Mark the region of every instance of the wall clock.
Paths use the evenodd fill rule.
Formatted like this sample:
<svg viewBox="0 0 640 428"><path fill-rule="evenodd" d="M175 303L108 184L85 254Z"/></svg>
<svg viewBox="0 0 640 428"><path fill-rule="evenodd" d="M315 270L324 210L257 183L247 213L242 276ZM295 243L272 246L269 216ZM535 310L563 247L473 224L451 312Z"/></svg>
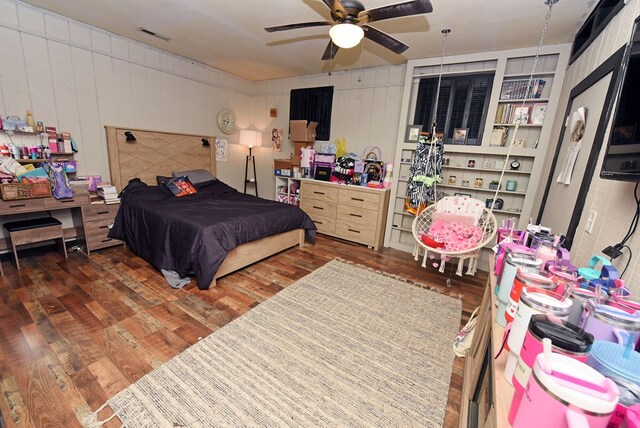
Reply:
<svg viewBox="0 0 640 428"><path fill-rule="evenodd" d="M232 110L228 109L222 109L218 114L217 119L217 123L219 128L223 133L228 134L233 134L237 129L236 115Z"/></svg>
<svg viewBox="0 0 640 428"><path fill-rule="evenodd" d="M519 169L521 165L518 159L516 159L510 163L511 170L519 170Z"/></svg>

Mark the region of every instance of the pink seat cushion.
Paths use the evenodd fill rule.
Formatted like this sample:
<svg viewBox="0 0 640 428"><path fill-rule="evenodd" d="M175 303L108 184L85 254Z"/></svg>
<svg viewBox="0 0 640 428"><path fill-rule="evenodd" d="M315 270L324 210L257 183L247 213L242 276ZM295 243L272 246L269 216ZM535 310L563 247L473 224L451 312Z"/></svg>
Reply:
<svg viewBox="0 0 640 428"><path fill-rule="evenodd" d="M432 222L427 235L430 239L439 243L444 243L444 249L451 251L462 251L476 247L481 241L483 234L482 229L474 224L475 220L473 217L460 215L437 212L433 214Z"/></svg>

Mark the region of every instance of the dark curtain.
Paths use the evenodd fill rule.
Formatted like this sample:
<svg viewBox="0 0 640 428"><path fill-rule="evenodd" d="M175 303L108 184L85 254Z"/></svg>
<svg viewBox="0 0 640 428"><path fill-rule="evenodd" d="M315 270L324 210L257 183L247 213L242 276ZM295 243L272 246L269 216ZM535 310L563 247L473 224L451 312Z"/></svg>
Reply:
<svg viewBox="0 0 640 428"><path fill-rule="evenodd" d="M334 89L332 85L325 87L321 87L298 89L291 90L290 97L290 120L303 120L318 122L316 140L321 140L328 141L330 137L330 133L333 95Z"/></svg>

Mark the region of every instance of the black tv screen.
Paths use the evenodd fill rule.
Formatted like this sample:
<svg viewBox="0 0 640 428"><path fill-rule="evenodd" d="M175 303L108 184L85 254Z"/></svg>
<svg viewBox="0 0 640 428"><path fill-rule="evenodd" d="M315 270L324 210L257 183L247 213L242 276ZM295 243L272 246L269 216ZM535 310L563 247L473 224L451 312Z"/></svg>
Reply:
<svg viewBox="0 0 640 428"><path fill-rule="evenodd" d="M621 90L619 102L617 106L600 176L604 178L628 181L640 182L640 44L636 41L633 45Z"/></svg>

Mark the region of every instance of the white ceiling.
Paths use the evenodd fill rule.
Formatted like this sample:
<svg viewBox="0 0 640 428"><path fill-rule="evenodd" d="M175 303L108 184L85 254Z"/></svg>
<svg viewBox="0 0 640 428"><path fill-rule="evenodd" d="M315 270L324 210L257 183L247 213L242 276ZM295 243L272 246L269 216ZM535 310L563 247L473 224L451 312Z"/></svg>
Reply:
<svg viewBox="0 0 640 428"><path fill-rule="evenodd" d="M321 0L44 0L25 0L31 4L138 41L178 54L252 81L329 72L329 63L320 59L329 40L328 27L317 27L266 34L263 27L294 23L330 19L329 10ZM542 0L431 0L434 11L430 14L395 19L371 24L377 28L399 39L410 47L403 55L397 55L365 39L364 46L338 52L332 66L336 70L404 63L409 59L436 57L440 55L443 28L453 29L447 41L447 54L459 54L533 46L537 45L547 8ZM545 44L553 44L571 42L577 30L595 5L596 0L562 0L554 6ZM170 37L170 41L166 42L137 31L140 26ZM393 0L362 0L368 9L398 2Z"/></svg>

